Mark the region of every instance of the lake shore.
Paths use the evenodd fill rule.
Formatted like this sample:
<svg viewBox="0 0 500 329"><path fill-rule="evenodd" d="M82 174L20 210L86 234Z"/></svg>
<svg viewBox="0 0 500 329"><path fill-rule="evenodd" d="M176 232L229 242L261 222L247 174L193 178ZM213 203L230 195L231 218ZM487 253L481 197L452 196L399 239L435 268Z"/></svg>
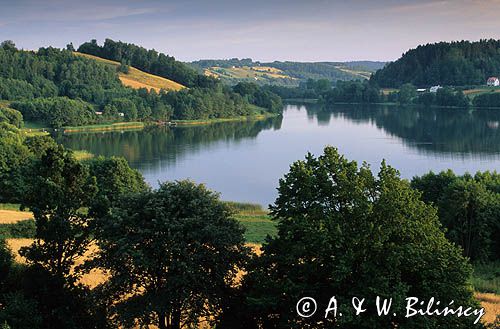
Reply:
<svg viewBox="0 0 500 329"><path fill-rule="evenodd" d="M232 117L228 118L201 119L191 120L172 120L166 123L148 122L141 122L137 121L131 122L126 122L103 124L99 124L80 126L68 127L64 127L60 129L65 133L98 132L132 130L141 130L148 126L159 126L163 125L174 126L185 126L206 125L224 122L234 122L253 121L264 120L273 117L279 116L279 114L256 114L258 115ZM49 129L53 131L59 131L56 129Z"/></svg>

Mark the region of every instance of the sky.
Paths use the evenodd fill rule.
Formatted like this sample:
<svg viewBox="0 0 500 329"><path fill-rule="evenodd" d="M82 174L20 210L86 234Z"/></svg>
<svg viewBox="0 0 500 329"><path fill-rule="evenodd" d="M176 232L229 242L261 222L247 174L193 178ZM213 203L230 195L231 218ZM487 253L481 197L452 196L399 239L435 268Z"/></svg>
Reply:
<svg viewBox="0 0 500 329"><path fill-rule="evenodd" d="M172 55L182 61L205 59L250 58L261 61L287 60L294 61L305 61L396 60L406 51L419 45L438 41L477 40L484 38L500 39L500 0L353 0L349 1L307 0L256 0L250 1L230 0L185 0L181 1L159 0L100 0L71 1L53 0L0 0L0 40L13 40L20 49L36 49L43 46L65 47L70 41L76 46L95 38L100 44L107 38L136 44Z"/></svg>

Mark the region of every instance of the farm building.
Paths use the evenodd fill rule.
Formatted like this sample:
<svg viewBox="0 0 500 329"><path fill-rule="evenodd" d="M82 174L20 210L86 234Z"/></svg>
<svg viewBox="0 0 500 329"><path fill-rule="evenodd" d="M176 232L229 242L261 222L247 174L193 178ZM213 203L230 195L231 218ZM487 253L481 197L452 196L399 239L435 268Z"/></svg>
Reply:
<svg viewBox="0 0 500 329"><path fill-rule="evenodd" d="M433 86L428 90L432 93L436 93L439 89L443 88L442 86L438 85L437 86Z"/></svg>
<svg viewBox="0 0 500 329"><path fill-rule="evenodd" d="M500 81L498 77L490 77L487 81L487 85L490 86L495 86L495 87L500 85Z"/></svg>

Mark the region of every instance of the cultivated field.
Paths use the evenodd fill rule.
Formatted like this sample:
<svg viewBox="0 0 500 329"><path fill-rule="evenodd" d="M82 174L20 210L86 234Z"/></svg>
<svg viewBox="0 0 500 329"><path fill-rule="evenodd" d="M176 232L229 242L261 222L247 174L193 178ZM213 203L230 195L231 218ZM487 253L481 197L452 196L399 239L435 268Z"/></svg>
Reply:
<svg viewBox="0 0 500 329"><path fill-rule="evenodd" d="M215 67L211 67L204 70L204 74L208 76L216 77L220 78L239 79L252 79L257 80L278 79L284 79L297 80L292 77L287 75L282 71L278 69L270 67L258 66L248 67L250 66L244 66L242 67L233 67L229 68Z"/></svg>
<svg viewBox="0 0 500 329"><path fill-rule="evenodd" d="M22 220L30 219L34 218L31 212L24 212L13 210L1 210L0 208L0 224L12 224L18 222Z"/></svg>
<svg viewBox="0 0 500 329"><path fill-rule="evenodd" d="M371 76L372 72L359 70L355 70L345 66L336 66L337 69L343 72L352 74L353 75L359 78L364 79L369 79Z"/></svg>
<svg viewBox="0 0 500 329"><path fill-rule="evenodd" d="M160 91L161 89L168 90L166 91L172 90L176 91L185 88L184 86L174 81L161 77L147 73L130 66L129 68L129 72L125 74L121 72L118 73L120 79L123 85L128 86L135 89L144 88L151 90ZM75 52L76 55L81 56L95 60L104 64L109 65L116 69L120 66L120 63L91 55Z"/></svg>

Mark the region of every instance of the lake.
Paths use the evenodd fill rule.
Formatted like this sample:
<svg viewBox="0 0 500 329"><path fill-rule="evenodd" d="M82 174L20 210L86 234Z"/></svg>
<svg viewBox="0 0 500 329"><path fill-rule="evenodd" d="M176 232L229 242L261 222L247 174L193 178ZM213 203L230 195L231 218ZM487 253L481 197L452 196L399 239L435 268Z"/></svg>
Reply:
<svg viewBox="0 0 500 329"><path fill-rule="evenodd" d="M70 134L57 136L57 140L67 147L77 150L87 150L97 155L125 157L133 167L141 171L148 182L155 187L162 181L189 178L221 193L221 199L257 203L266 206L274 201L279 180L287 171L292 162L304 158L307 152L319 155L326 144L335 146L349 159L368 162L374 171L378 171L381 160L386 159L388 164L398 169L405 179L431 171L441 171L449 168L458 173L500 169L500 110L470 111L451 109L424 109L377 106L338 105L331 109L324 109L316 105L287 104L282 117L259 121L219 123L205 126L177 127L153 127L140 131Z"/></svg>

